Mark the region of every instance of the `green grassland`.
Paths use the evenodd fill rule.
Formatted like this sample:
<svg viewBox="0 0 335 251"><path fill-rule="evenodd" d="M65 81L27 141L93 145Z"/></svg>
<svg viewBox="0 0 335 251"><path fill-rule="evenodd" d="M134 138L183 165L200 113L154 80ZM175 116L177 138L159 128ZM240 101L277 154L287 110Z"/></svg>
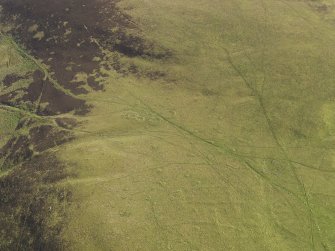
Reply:
<svg viewBox="0 0 335 251"><path fill-rule="evenodd" d="M303 1L159 1L133 1L121 3L136 20L147 37L173 51L174 58L164 62L142 62L143 66L167 72L167 78L151 82L145 79L121 78L112 72L106 83L106 92L91 94L87 97L95 107L83 126L88 133L66 147L60 154L80 173L79 178L68 180L67 184L74 189L79 207L72 207L71 221L64 236L73 242L73 250L329 250L335 249L334 192L334 124L335 120L334 79L335 54L333 50L335 31L329 12L326 16Z"/></svg>
<svg viewBox="0 0 335 251"><path fill-rule="evenodd" d="M143 77L123 76L111 70L106 72L105 92L94 92L81 96L94 106L89 115L78 117L82 124L75 129L76 139L55 150L62 161L67 164L68 171L77 175L62 181L58 186L69 188L73 193L73 202L66 209L68 222L62 233L69 250L221 250L255 251L266 250L276 251L289 250L304 251L335 250L335 86L334 82L335 56L335 16L332 1L224 0L187 0L124 0L120 4L135 20L144 36L172 52L172 57L166 60L138 58L122 58L125 64L135 64L143 70L163 71L167 75L155 80ZM0 131L10 133L17 122L19 115L0 110Z"/></svg>

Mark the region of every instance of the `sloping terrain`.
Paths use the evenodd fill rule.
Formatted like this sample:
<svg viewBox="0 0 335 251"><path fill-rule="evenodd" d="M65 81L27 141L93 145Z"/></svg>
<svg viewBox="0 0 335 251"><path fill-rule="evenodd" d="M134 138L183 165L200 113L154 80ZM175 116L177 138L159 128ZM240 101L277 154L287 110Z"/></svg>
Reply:
<svg viewBox="0 0 335 251"><path fill-rule="evenodd" d="M286 250L335 250L335 91L334 78L335 6L332 1L236 0L219 1L159 0L69 0L0 0L1 41L0 50L0 250Z"/></svg>

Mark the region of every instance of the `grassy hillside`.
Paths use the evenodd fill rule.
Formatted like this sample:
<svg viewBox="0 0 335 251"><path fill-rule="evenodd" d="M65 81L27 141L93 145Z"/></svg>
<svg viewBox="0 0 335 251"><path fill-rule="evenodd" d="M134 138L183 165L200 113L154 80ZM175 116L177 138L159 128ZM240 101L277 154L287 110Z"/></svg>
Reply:
<svg viewBox="0 0 335 251"><path fill-rule="evenodd" d="M333 26L305 2L265 1L177 1L156 1L122 2L136 19L147 36L173 51L174 58L166 62L149 62L147 66L167 72L167 78L149 82L145 79L120 78L113 73L106 82L106 92L87 96L95 108L87 117L83 129L90 132L67 147L62 153L64 159L72 163L81 176L67 182L76 192L81 208L73 210L73 220L65 234L70 239L78 239L73 249L129 250L331 250L335 247L334 238L335 223L332 216L334 208L334 179L333 146L334 96L333 73L334 59L333 46L335 31Z"/></svg>
<svg viewBox="0 0 335 251"><path fill-rule="evenodd" d="M335 133L335 89L334 80L335 58L335 15L332 1L224 0L188 0L122 0L117 6L131 16L137 28L127 28L127 32L151 42L154 46L148 47L151 52L138 55L126 55L123 51L105 49L103 44L99 44L105 56L97 59L103 76L100 80L104 90L78 94L92 109L82 117L71 112L62 114L77 120L78 126L69 129L74 136L73 140L51 150L66 167L67 172L73 174L57 181L56 188L72 192L70 202L61 209L66 212L66 223L62 223L61 237L66 250L240 250L253 251L268 250L279 251L286 250L335 250L335 165L334 161ZM20 116L1 111L0 131L10 133ZM115 63L115 57L121 69L104 66ZM53 214L48 221L52 225L58 215ZM54 114L47 119L54 119L61 116ZM168 51L168 57L157 56ZM86 81L85 71L81 76Z"/></svg>

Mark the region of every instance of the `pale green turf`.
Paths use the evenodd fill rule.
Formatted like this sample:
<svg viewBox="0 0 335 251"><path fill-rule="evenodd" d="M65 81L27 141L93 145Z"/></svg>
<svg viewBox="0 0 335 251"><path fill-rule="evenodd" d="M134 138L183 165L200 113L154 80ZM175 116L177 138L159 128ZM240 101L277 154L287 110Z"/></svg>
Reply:
<svg viewBox="0 0 335 251"><path fill-rule="evenodd" d="M114 72L106 83L107 92L90 94L87 99L95 106L82 129L89 132L81 136L62 151L62 156L80 176L65 183L75 190L75 198L79 205L71 208L71 221L64 235L73 245L73 250L304 250L335 250L335 179L334 158L335 89L334 80L335 58L335 26L331 24L331 13L326 17L302 1L267 1L229 0L223 1L191 0L130 0L122 4L140 25L144 35L174 52L175 58L164 62L145 62L139 59L132 59L138 64L166 71L168 75L167 80L152 81L118 77Z"/></svg>
<svg viewBox="0 0 335 251"><path fill-rule="evenodd" d="M0 147L2 147L15 132L14 131L20 118L20 114L19 114L15 112L9 112L5 110L0 109ZM0 178L3 174L3 173L0 169ZM2 164L2 160L0 158L0 165Z"/></svg>

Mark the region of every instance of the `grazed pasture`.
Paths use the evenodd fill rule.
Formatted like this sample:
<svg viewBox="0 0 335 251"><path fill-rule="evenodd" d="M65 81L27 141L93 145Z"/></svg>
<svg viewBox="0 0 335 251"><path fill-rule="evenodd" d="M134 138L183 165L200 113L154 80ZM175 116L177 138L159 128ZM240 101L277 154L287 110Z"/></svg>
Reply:
<svg viewBox="0 0 335 251"><path fill-rule="evenodd" d="M331 1L239 0L215 1L201 0L150 0L97 0L45 1L1 0L0 83L0 250L291 250L335 250L335 177L334 158L335 116L334 53L335 27L334 5Z"/></svg>

